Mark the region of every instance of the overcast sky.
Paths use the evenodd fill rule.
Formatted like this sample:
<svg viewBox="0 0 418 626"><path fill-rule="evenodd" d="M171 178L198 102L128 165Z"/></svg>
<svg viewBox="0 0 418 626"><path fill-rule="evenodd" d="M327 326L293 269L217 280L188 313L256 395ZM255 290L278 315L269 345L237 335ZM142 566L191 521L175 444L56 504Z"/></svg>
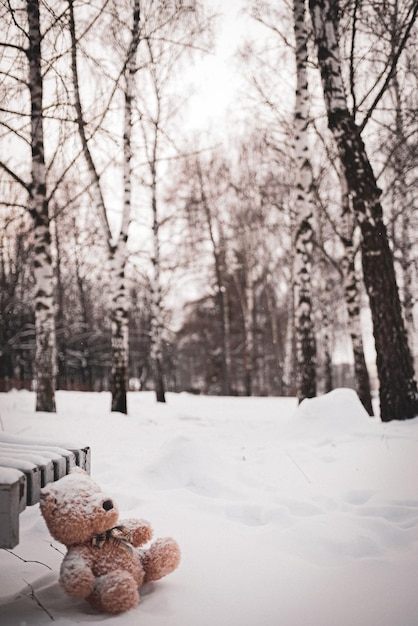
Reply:
<svg viewBox="0 0 418 626"><path fill-rule="evenodd" d="M203 59L197 62L193 71L193 84L197 92L190 100L190 114L189 123L194 128L205 128L222 125L227 109L233 105L237 97L237 91L242 79L237 72L233 57L243 39L245 32L248 28L248 21L241 12L246 0L231 0L227 2L220 0L205 0L207 6L210 10L219 14L218 27L215 34L216 40L214 53L209 54Z"/></svg>

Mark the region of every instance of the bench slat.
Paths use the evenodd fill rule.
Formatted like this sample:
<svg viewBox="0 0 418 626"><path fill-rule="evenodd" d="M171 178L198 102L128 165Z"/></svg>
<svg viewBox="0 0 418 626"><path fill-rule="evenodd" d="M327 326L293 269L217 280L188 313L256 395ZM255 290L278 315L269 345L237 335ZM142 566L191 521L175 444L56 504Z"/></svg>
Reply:
<svg viewBox="0 0 418 626"><path fill-rule="evenodd" d="M50 441L32 437L23 437L2 432L0 434L0 443L15 443L33 448L35 447L53 449L55 450L64 456L70 452L72 452L75 458L75 464L83 469L89 474L91 470L91 451L89 446L78 446L75 442L55 441ZM66 456L67 468L66 473L69 473L70 470L74 465L73 461Z"/></svg>
<svg viewBox="0 0 418 626"><path fill-rule="evenodd" d="M52 460L38 453L29 453L28 451L8 450L0 446L0 459L15 459L17 462L21 460L29 462L39 467L41 471L41 487L43 487L50 482L54 481L54 466Z"/></svg>
<svg viewBox="0 0 418 626"><path fill-rule="evenodd" d="M7 457L0 457L0 466L19 470L25 474L27 487L26 500L27 507L39 502L40 498L41 482L41 471L36 465L28 461L21 459L15 459Z"/></svg>

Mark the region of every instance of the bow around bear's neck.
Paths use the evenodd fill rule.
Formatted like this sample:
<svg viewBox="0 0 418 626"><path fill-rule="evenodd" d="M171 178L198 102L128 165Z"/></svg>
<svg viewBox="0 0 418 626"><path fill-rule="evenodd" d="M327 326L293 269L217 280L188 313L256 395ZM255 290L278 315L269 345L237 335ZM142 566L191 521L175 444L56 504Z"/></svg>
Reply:
<svg viewBox="0 0 418 626"><path fill-rule="evenodd" d="M114 545L128 552L132 552L131 534L128 528L122 525L120 525L109 529L103 533L93 536L91 540L91 545L97 548L101 548L107 544Z"/></svg>

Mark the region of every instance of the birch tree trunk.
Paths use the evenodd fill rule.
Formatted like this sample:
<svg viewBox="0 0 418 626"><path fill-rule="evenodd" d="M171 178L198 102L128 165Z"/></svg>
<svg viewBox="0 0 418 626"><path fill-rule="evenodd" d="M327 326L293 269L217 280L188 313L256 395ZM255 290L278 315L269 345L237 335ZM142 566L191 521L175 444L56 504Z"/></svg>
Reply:
<svg viewBox="0 0 418 626"><path fill-rule="evenodd" d="M219 244L216 243L211 222L211 215L207 214L208 223L213 251L216 280L216 299L220 317L221 327L221 334L222 352L221 356L222 362L222 395L230 396L232 391L231 384L231 367L232 363L231 348L230 313L228 294L227 288L225 284L225 276L226 272L225 265L225 243L221 232L219 239Z"/></svg>
<svg viewBox="0 0 418 626"><path fill-rule="evenodd" d="M322 359L323 363L322 372L322 386L324 394L330 392L333 388L332 346L332 325L330 317L331 297L331 286L329 278L326 275L326 268L324 267L322 294L319 299L320 317L321 321L320 336Z"/></svg>
<svg viewBox="0 0 418 626"><path fill-rule="evenodd" d="M243 383L245 395L249 396L253 395L254 379L255 351L255 345L254 336L255 330L254 326L255 318L255 288L257 280L256 273L256 269L253 264L254 260L250 243L252 231L244 228L240 249L237 255L236 266L233 270L232 276L234 281L242 318L243 326L243 348L242 353L244 378Z"/></svg>
<svg viewBox="0 0 418 626"><path fill-rule="evenodd" d="M405 176L406 164L405 149L408 139L408 133L405 132L400 89L397 73L394 73L392 85L396 107L395 129L396 127L395 147L393 158L394 162L393 166L395 178L391 186L392 196L392 205L400 212L400 262L402 273L403 309L408 337L413 341L415 335L414 316L414 307L417 300L414 287L414 273L413 240L415 235L411 218L414 212L414 198ZM394 42L392 48L396 48Z"/></svg>
<svg viewBox="0 0 418 626"><path fill-rule="evenodd" d="M354 363L354 369L356 384L356 391L362 403L371 417L373 415L370 382L368 371L365 359L361 325L361 304L356 271L355 266L355 251L353 243L351 220L352 212L349 205L349 199L348 194L343 192L342 197L342 218L344 235L340 238L344 246L344 256L341 263L341 268L343 279L344 293L348 317L349 332L352 344ZM341 184L343 189L347 188L344 179Z"/></svg>
<svg viewBox="0 0 418 626"><path fill-rule="evenodd" d="M163 362L164 358L162 310L161 269L160 250L159 221L157 195L157 158L158 132L156 128L154 140L153 153L153 158L150 164L152 178L151 191L151 202L153 218L153 252L152 256L151 297L151 359L156 397L157 402L166 403L165 392L165 386Z"/></svg>
<svg viewBox="0 0 418 626"><path fill-rule="evenodd" d="M134 0L133 12L132 35L127 58L124 111L123 158L123 201L122 220L117 243L110 249L112 283L113 287L111 329L112 361L110 386L112 398L112 411L128 414L127 404L129 353L129 306L126 282L126 268L128 260L128 233L131 211L131 193L132 169L131 165L132 151L131 145L132 129L132 104L134 96L137 51L139 43L139 29L140 11L139 0Z"/></svg>
<svg viewBox="0 0 418 626"><path fill-rule="evenodd" d="M277 385L278 395L283 395L284 380L282 357L282 350L280 334L277 318L277 306L273 283L272 276L268 271L266 278L266 299L267 309L271 327L271 331L273 346L273 350L275 361L275 366L277 374L277 379L278 383Z"/></svg>
<svg viewBox="0 0 418 626"><path fill-rule="evenodd" d="M311 283L313 240L313 229L312 225L314 209L312 189L312 172L309 157L308 127L309 101L307 73L307 38L306 33L304 0L293 0L294 25L296 44L296 58L297 80L294 124L295 130L295 148L297 167L296 230L295 249L295 316L296 338L297 378L297 396L300 403L303 399L316 396L316 345L312 313Z"/></svg>
<svg viewBox="0 0 418 626"><path fill-rule="evenodd" d="M358 128L348 108L342 77L337 30L338 2L326 0L309 0L329 125L337 145L354 212L361 229L361 240L363 275L371 309L377 358L377 367L380 384L380 412L382 421L412 418L418 414L418 395L411 355L408 345L395 274L393 258L384 222L379 190Z"/></svg>
<svg viewBox="0 0 418 626"><path fill-rule="evenodd" d="M231 340L230 317L230 309L227 289L223 284L219 284L219 297L221 313L222 340L223 350L222 358L223 376L222 387L224 395L231 395L232 391L232 357ZM223 251L222 258L224 259L225 255L225 251ZM225 265L225 260L223 260L223 265Z"/></svg>
<svg viewBox="0 0 418 626"><path fill-rule="evenodd" d="M292 246L290 253L290 268L289 295L287 305L287 321L285 341L285 349L283 371L283 378L284 392L286 396L295 395L296 391L295 381L296 377L296 354L295 337L296 333L295 326L295 282L294 278L295 270L295 256Z"/></svg>
<svg viewBox="0 0 418 626"><path fill-rule="evenodd" d="M243 312L244 316L244 335L245 339L244 352L245 392L247 396L252 396L253 392L254 378L255 347L254 336L255 295L255 282L253 274L253 268L249 262L246 270L244 294L244 308Z"/></svg>
<svg viewBox="0 0 418 626"><path fill-rule="evenodd" d="M54 295L54 276L51 252L51 238L48 202L46 192L46 174L44 154L43 113L43 88L41 62L41 41L39 5L37 0L27 0L27 9L29 32L29 47L28 51L29 71L29 85L31 101L31 138L32 160L31 211L34 221L34 236L35 318L36 348L35 357L36 379L36 411L55 412L56 362L56 345Z"/></svg>

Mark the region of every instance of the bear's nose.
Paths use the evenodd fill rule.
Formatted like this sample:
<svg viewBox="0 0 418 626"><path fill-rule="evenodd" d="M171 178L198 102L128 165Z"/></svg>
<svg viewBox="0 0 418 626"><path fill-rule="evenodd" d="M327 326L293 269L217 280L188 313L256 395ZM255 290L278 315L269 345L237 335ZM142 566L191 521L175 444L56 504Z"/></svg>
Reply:
<svg viewBox="0 0 418 626"><path fill-rule="evenodd" d="M114 508L114 506L112 500L105 500L102 505L103 509L106 511L108 511Z"/></svg>

